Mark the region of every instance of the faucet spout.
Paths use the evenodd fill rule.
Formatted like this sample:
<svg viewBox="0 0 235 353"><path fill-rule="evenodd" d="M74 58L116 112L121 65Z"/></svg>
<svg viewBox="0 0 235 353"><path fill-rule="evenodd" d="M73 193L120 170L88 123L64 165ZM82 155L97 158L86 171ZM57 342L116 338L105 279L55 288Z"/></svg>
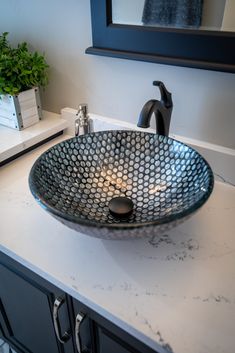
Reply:
<svg viewBox="0 0 235 353"><path fill-rule="evenodd" d="M150 123L151 117L154 112L155 108L155 103L156 105L157 100L152 99L145 103L143 107L139 116L139 118L137 126L140 127L144 128L148 128L150 127Z"/></svg>
<svg viewBox="0 0 235 353"><path fill-rule="evenodd" d="M159 87L161 95L161 101L152 99L148 101L143 107L140 114L137 126L144 128L148 128L150 125L150 121L154 113L156 121L156 133L162 135L168 136L169 132L171 117L173 106L171 94L166 88L164 84L160 81L154 81L152 84Z"/></svg>

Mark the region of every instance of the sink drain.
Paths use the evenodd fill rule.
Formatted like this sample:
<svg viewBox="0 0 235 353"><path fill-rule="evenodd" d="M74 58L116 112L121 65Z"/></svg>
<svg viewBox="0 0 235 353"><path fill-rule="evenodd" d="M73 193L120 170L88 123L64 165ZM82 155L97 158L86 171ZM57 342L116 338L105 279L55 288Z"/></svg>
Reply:
<svg viewBox="0 0 235 353"><path fill-rule="evenodd" d="M131 199L130 199L126 197L114 197L109 203L109 210L112 215L118 218L121 218L129 216L133 211L134 205Z"/></svg>

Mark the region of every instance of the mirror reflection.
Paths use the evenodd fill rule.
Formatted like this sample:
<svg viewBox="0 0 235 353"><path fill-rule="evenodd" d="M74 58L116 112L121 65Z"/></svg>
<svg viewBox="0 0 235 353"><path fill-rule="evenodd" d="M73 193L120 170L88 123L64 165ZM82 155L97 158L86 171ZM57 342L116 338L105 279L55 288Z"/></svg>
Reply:
<svg viewBox="0 0 235 353"><path fill-rule="evenodd" d="M113 23L120 24L140 25L161 27L208 30L235 31L235 0L112 0L112 13Z"/></svg>

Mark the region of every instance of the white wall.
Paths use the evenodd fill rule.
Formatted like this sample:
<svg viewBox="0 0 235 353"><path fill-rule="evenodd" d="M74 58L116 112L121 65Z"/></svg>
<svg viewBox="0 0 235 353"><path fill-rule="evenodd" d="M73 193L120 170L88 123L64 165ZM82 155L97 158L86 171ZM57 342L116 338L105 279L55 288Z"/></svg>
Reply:
<svg viewBox="0 0 235 353"><path fill-rule="evenodd" d="M226 0L226 4L224 14L222 26L222 29L225 31L235 31L235 1L233 0Z"/></svg>
<svg viewBox="0 0 235 353"><path fill-rule="evenodd" d="M142 17L144 5L145 0L135 0L133 3L133 0L112 0L112 17L113 23L127 24L142 25Z"/></svg>
<svg viewBox="0 0 235 353"><path fill-rule="evenodd" d="M62 107L68 106L76 108L80 102L88 102L90 110L95 113L132 122L136 121L143 104L149 99L157 96L156 88L152 87L152 80L162 80L173 94L174 106L171 129L172 132L233 148L235 148L235 75L233 74L169 66L110 58L91 56L84 54L85 48L91 45L91 32L89 0L0 0L0 32L9 31L11 40L15 42L25 40L33 44L34 48L45 52L51 68L50 73L50 83L43 97L44 108L58 113Z"/></svg>
<svg viewBox="0 0 235 353"><path fill-rule="evenodd" d="M224 11L225 5L226 0L204 0L203 3L202 24L203 29L220 30L222 24Z"/></svg>

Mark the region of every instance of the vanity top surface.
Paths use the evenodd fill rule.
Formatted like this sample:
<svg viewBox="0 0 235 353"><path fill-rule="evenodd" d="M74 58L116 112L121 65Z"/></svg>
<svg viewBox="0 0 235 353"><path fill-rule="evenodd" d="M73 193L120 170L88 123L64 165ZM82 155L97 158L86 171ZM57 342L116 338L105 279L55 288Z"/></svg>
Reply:
<svg viewBox="0 0 235 353"><path fill-rule="evenodd" d="M27 128L20 131L1 125L0 126L0 163L27 149L36 144L63 130L67 128L68 122L60 118L59 114L43 111L43 119L37 123Z"/></svg>
<svg viewBox="0 0 235 353"><path fill-rule="evenodd" d="M83 235L69 229L57 221L40 208L29 191L28 176L31 168L37 157L54 144L63 140L67 136L62 136L46 144L0 168L0 250L48 280L141 340L154 349L164 352L185 353L234 353L235 337L234 325L235 319L235 187L224 183L216 182L214 190L208 202L190 219L181 225L159 237L129 241L117 240L102 240Z"/></svg>

